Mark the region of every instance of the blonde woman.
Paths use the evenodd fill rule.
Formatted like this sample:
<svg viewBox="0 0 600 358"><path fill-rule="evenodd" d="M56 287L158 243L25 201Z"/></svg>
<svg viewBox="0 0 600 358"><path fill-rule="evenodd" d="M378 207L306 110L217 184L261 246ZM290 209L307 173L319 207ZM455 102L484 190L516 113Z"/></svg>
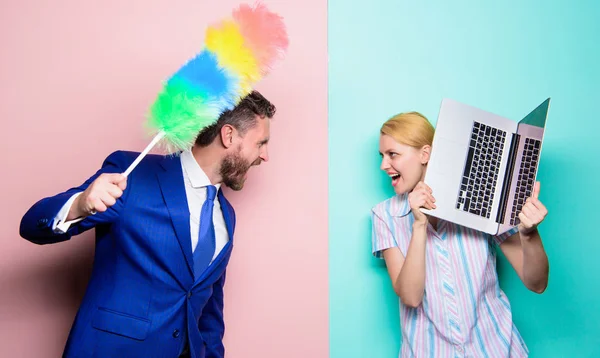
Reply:
<svg viewBox="0 0 600 358"><path fill-rule="evenodd" d="M432 149L434 129L427 119L416 111L397 115L385 122L381 128L379 149L382 158L381 167L389 176L396 195L372 208L373 231L372 250L374 255L385 260L393 288L400 300L402 343L400 357L528 357L528 349L513 321L509 300L499 286L496 265L495 245L499 246L527 288L541 294L547 286L549 263L537 228L548 212L539 199L540 183L536 183L531 197L527 201L519 215L521 223L504 234L493 236L426 215L419 208L435 209L435 195L423 181Z"/></svg>

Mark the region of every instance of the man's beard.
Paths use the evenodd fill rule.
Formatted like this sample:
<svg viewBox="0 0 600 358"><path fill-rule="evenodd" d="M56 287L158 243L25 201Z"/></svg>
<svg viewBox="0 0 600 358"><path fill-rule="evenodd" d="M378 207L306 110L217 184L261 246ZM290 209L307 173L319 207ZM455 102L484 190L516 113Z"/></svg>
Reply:
<svg viewBox="0 0 600 358"><path fill-rule="evenodd" d="M237 153L233 153L226 156L221 163L220 173L224 184L233 190L238 191L243 188L246 174L252 165L260 164L260 159L258 159L254 162L250 163L240 155L241 147Z"/></svg>

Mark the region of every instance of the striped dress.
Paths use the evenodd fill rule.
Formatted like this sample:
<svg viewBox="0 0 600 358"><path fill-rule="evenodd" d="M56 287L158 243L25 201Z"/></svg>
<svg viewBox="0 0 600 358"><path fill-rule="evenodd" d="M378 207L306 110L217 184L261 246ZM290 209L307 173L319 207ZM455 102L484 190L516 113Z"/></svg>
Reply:
<svg viewBox="0 0 600 358"><path fill-rule="evenodd" d="M517 231L516 227L496 237L445 221L439 220L437 233L429 224L427 231L426 256L426 276L423 303L415 309L404 306L400 301L400 310L402 341L400 357L528 357L528 350L513 322L509 300L499 286L496 268L496 257L494 245L498 245ZM409 246L414 219L409 206L407 194L394 196L372 208L372 251L376 257L383 258L382 250L398 246L405 258Z"/></svg>

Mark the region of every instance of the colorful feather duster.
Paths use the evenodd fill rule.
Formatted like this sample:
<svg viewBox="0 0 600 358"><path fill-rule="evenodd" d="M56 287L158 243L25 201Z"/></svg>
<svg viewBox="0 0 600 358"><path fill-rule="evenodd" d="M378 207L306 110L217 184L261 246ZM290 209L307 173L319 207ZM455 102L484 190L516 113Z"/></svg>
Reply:
<svg viewBox="0 0 600 358"><path fill-rule="evenodd" d="M276 61L282 59L288 47L288 39L285 26L280 16L268 10L264 4L258 3L253 7L244 3L232 12L232 16L208 27L205 34L204 47L201 52L191 59L166 81L163 88L150 108L146 126L154 136L151 142L122 175L128 176L150 150L160 142L164 151L171 153L190 148L199 132L204 128L216 122L221 113L234 107L244 97L252 91L253 86L271 71Z"/></svg>

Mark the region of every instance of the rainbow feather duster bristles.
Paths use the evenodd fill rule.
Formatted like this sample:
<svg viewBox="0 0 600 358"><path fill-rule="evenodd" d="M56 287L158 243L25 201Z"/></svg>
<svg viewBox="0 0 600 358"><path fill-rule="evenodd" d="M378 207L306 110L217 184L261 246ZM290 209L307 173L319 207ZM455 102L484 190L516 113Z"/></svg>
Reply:
<svg viewBox="0 0 600 358"><path fill-rule="evenodd" d="M191 59L166 81L163 88L150 108L146 126L154 136L153 140L123 174L127 176L151 149L160 142L165 152L172 153L190 148L199 132L204 128L216 122L221 113L234 107L244 97L252 91L253 86L271 71L275 63L285 55L289 44L286 29L282 19L278 14L271 12L264 4L258 3L253 7L246 4L241 5L232 12L232 16L208 27L205 34L204 47L201 52Z"/></svg>

